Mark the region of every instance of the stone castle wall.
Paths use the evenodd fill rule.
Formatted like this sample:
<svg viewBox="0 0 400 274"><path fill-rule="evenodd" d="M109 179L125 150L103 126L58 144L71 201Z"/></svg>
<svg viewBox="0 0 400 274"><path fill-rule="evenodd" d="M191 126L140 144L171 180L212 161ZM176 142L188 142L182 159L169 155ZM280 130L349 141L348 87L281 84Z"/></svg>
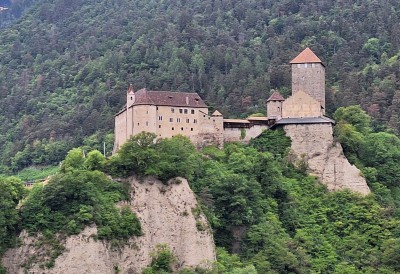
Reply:
<svg viewBox="0 0 400 274"><path fill-rule="evenodd" d="M244 138L242 138L242 129L240 128L225 128L223 132L223 138L225 142L244 142L246 143L250 141L250 139L258 137L263 131L268 129L268 126L264 125L254 125L250 128L243 128L244 132L245 130Z"/></svg>
<svg viewBox="0 0 400 274"><path fill-rule="evenodd" d="M334 141L333 136L332 124L298 124L296 125L285 125L284 129L287 135L291 138L292 142L291 148L297 161L306 161L310 173L318 178L321 182L327 186L328 190L337 190L348 189L365 195L371 193L365 179L357 168L349 163L344 154L340 144Z"/></svg>
<svg viewBox="0 0 400 274"><path fill-rule="evenodd" d="M282 118L290 118L319 117L323 115L320 103L308 94L302 91L298 91L288 98L282 103Z"/></svg>

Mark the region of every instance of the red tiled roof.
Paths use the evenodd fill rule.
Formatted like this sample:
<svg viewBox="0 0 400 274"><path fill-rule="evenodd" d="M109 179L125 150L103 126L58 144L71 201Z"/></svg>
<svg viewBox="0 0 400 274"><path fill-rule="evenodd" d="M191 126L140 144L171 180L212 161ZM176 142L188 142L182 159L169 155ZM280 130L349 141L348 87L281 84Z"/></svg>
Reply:
<svg viewBox="0 0 400 274"><path fill-rule="evenodd" d="M311 49L307 47L307 48L303 50L300 54L291 61L290 64L309 63L322 63L322 62L318 57Z"/></svg>
<svg viewBox="0 0 400 274"><path fill-rule="evenodd" d="M145 88L135 92L135 101L133 105L147 105L166 106L189 107L202 108L206 108L207 106L197 93L180 92L162 91L147 91Z"/></svg>
<svg viewBox="0 0 400 274"><path fill-rule="evenodd" d="M283 101L285 100L281 94L277 91L276 91L267 99L267 103L269 101Z"/></svg>

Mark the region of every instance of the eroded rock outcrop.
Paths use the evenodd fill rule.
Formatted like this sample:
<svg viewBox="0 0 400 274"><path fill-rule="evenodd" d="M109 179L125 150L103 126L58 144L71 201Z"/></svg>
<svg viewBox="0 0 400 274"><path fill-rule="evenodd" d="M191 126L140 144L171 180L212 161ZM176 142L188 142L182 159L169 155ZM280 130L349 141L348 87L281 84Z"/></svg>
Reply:
<svg viewBox="0 0 400 274"><path fill-rule="evenodd" d="M293 125L285 125L284 129L287 135L291 138L292 142L291 147L297 162L301 161L305 161L311 174L316 176L319 180L327 186L328 190L335 190L348 189L365 195L371 193L365 179L358 168L353 165L351 165L343 153L343 149L339 143L334 141L332 126L329 124L295 124Z"/></svg>
<svg viewBox="0 0 400 274"><path fill-rule="evenodd" d="M151 261L150 254L158 244L167 244L173 252L177 259L177 268L198 266L207 267L215 260L215 249L213 239L205 217L199 211L196 199L185 179L175 179L173 183L165 185L156 180L148 179L143 182L131 178L131 201L120 204L129 206L138 216L141 222L144 235L130 240L126 245L120 248L114 248L108 243L97 241L92 236L96 234L96 227L88 227L78 235L69 237L64 241L66 250L56 259L54 268L44 270L39 267L41 253L38 246L38 238L32 237L23 232L20 237L22 242L20 247L9 250L1 260L10 273L55 273L60 274L93 273L112 274L117 272L122 273L140 273ZM31 263L28 272L23 266ZM32 260L35 255L36 259Z"/></svg>

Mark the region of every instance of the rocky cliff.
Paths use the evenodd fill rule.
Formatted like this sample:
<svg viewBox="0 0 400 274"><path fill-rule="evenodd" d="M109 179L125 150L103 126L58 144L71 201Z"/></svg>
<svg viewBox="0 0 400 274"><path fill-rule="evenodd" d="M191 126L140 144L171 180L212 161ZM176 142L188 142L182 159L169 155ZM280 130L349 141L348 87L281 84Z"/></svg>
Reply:
<svg viewBox="0 0 400 274"><path fill-rule="evenodd" d="M173 252L177 259L176 268L200 266L207 267L215 260L215 251L213 238L205 218L199 210L196 199L185 179L176 179L167 186L156 180L147 179L142 183L132 177L131 181L131 200L122 204L129 206L139 217L144 235L130 240L123 246L118 248L112 247L110 243L95 240L93 236L96 232L96 227L88 227L78 235L69 237L64 241L65 251L56 259L54 268L44 270L39 268L41 249L38 237L31 237L24 233L20 236L22 244L17 248L9 250L3 258L2 262L10 273L27 273L23 266L29 265L29 273L49 273L66 274L101 273L105 274L120 273L140 273L151 261L151 254L158 244L167 244Z"/></svg>
<svg viewBox="0 0 400 274"><path fill-rule="evenodd" d="M351 165L343 153L343 149L339 143L334 141L333 136L333 130L331 124L298 124L294 125L285 125L284 129L287 135L291 138L292 142L291 148L294 154L296 163L299 163L303 161L306 165L311 175L315 175L319 180L327 186L328 190L335 190L348 189L365 195L370 193L370 189L360 171L353 165Z"/></svg>

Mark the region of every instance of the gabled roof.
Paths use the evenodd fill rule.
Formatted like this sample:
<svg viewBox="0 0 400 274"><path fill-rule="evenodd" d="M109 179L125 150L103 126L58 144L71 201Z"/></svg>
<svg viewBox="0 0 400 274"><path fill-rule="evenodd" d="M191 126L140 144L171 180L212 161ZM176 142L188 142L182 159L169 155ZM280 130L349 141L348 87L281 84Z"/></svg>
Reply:
<svg viewBox="0 0 400 274"><path fill-rule="evenodd" d="M212 115L213 116L222 116L222 114L217 110L215 110Z"/></svg>
<svg viewBox="0 0 400 274"><path fill-rule="evenodd" d="M291 61L290 64L309 63L321 63L322 65L322 62L318 57L311 49L307 47L307 48L303 50L300 54Z"/></svg>
<svg viewBox="0 0 400 274"><path fill-rule="evenodd" d="M206 108L207 106L197 93L180 92L162 91L149 91L145 89L141 89L135 93L135 101L131 106L140 105L147 105L166 106L187 107L202 108Z"/></svg>
<svg viewBox="0 0 400 274"><path fill-rule="evenodd" d="M283 101L285 100L281 94L277 91L275 91L267 100L267 102L272 101Z"/></svg>

